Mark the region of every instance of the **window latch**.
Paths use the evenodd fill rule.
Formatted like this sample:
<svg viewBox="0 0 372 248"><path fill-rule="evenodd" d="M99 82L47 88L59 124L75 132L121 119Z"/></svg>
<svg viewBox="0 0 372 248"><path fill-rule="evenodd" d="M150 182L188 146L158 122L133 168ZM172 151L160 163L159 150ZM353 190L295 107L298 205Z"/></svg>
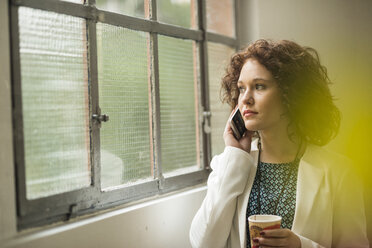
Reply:
<svg viewBox="0 0 372 248"><path fill-rule="evenodd" d="M103 122L107 122L109 120L109 116L105 114L102 115L98 114L93 114L92 116L93 120L95 120L99 122L99 123Z"/></svg>
<svg viewBox="0 0 372 248"><path fill-rule="evenodd" d="M212 133L211 132L210 122L211 112L209 111L205 111L203 112L204 122L204 129L203 129L206 134Z"/></svg>
<svg viewBox="0 0 372 248"><path fill-rule="evenodd" d="M101 111L100 107L97 107L96 111L95 111L96 113L92 115L92 119L97 122L99 127L101 127L101 122L107 122L109 120L109 116L105 114L101 115Z"/></svg>
<svg viewBox="0 0 372 248"><path fill-rule="evenodd" d="M71 220L69 219L76 217L78 211L78 207L77 204L72 204L71 206L70 204L69 213L67 215L67 220Z"/></svg>

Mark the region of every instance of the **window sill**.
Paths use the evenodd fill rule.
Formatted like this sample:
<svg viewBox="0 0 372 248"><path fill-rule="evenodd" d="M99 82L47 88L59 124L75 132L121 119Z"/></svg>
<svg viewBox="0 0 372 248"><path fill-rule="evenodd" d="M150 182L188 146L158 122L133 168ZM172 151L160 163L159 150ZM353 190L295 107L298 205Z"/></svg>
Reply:
<svg viewBox="0 0 372 248"><path fill-rule="evenodd" d="M123 247L124 243L126 247L190 247L188 237L188 232L193 217L200 206L206 192L206 185L202 184L180 191L129 204L113 209L100 212L93 215L81 217L75 219L68 222L56 224L41 228L30 229L20 232L14 237L6 242L5 247L36 247L40 248L45 247Z"/></svg>

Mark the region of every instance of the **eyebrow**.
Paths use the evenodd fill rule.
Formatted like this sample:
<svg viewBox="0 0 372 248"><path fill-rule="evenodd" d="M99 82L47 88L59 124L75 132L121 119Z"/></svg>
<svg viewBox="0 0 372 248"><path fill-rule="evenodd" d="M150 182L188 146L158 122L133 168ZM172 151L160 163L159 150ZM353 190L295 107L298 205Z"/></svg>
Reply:
<svg viewBox="0 0 372 248"><path fill-rule="evenodd" d="M262 78L255 78L251 81L254 83L258 81L262 81L270 83L271 82L273 81L271 80L266 79ZM236 83L240 84L238 83L242 84L244 82L240 80Z"/></svg>

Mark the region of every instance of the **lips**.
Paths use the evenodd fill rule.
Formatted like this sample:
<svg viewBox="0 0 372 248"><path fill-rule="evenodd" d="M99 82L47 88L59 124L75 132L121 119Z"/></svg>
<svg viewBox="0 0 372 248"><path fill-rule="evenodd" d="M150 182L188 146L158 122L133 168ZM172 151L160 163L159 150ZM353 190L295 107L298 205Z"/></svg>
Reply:
<svg viewBox="0 0 372 248"><path fill-rule="evenodd" d="M250 116L257 114L259 113L251 110L244 110L243 112L243 116L247 117Z"/></svg>

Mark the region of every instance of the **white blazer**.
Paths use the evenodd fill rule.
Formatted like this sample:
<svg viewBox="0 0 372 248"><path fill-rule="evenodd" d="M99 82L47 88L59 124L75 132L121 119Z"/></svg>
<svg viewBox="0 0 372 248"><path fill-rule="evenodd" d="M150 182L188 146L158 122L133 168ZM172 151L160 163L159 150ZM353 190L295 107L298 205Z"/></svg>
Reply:
<svg viewBox="0 0 372 248"><path fill-rule="evenodd" d="M320 147L308 145L299 165L297 184L295 216L291 230L300 237L302 248L329 247L348 247L352 248L369 247L366 231L366 222L362 190L359 182L352 172L352 167L346 158ZM211 164L212 171L207 182L208 188L206 196L192 223L190 231L190 240L193 247L207 248L230 247L246 247L246 212L250 193L256 173L258 156L257 142L253 142L251 154L234 147L226 147L223 153L213 158Z"/></svg>

